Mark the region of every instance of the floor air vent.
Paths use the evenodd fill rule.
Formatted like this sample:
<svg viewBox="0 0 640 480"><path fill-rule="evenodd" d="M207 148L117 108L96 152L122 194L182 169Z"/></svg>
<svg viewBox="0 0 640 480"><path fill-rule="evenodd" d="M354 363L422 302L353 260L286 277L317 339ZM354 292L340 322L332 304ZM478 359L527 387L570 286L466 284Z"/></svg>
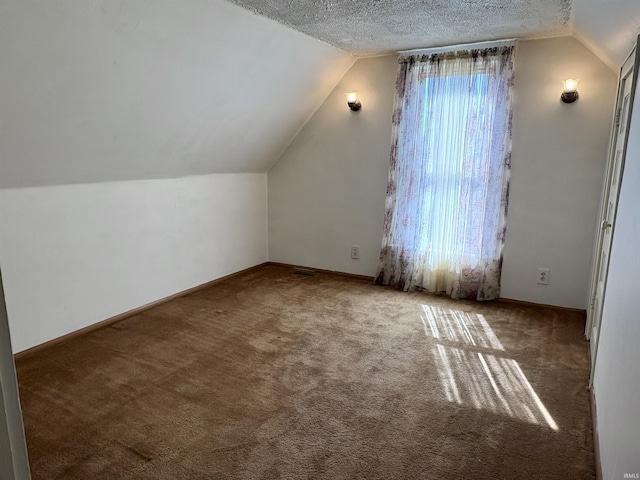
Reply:
<svg viewBox="0 0 640 480"><path fill-rule="evenodd" d="M316 272L315 271L311 269L301 268L294 268L294 274L308 276L314 276Z"/></svg>

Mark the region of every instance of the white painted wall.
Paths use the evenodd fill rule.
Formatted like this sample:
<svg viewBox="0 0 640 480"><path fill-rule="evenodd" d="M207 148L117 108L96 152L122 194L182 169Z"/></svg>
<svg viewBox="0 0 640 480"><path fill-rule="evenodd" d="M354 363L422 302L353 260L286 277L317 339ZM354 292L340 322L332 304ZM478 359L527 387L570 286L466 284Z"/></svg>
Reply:
<svg viewBox="0 0 640 480"><path fill-rule="evenodd" d="M636 91L634 107L628 138L628 146L615 226L599 341L598 354L594 379L603 479L623 479L625 473L640 475L640 322L638 295L640 288L640 256L638 251L640 244L640 97Z"/></svg>
<svg viewBox="0 0 640 480"><path fill-rule="evenodd" d="M590 268L603 178L607 155L617 81L615 74L580 42L569 36L547 40L520 42L517 53L513 127L513 155L506 243L504 253L502 297L567 307L586 308L588 295ZM579 86L580 99L574 104L567 105L560 102L561 80L575 77L581 78ZM537 268L550 268L550 284L546 286L536 284Z"/></svg>
<svg viewBox="0 0 640 480"><path fill-rule="evenodd" d="M163 297L267 260L266 172L356 59L337 49L223 0L55 0L4 0L0 2L0 189L0 251L14 350L19 351Z"/></svg>
<svg viewBox="0 0 640 480"><path fill-rule="evenodd" d="M585 308L596 220L616 86L615 75L579 42L571 37L521 42L517 51L514 115L513 164L503 279L502 297L569 307ZM274 261L374 276L381 242L391 129L390 121L397 67L395 56L361 59L355 64L269 172L269 258ZM572 106L560 104L561 80L572 76L581 77L580 100ZM363 105L362 112L354 114L346 107L343 91L359 90ZM550 286L540 287L535 284L537 267L551 268ZM351 260L348 250L352 244L361 245L361 260Z"/></svg>
<svg viewBox="0 0 640 480"><path fill-rule="evenodd" d="M219 174L175 179L130 181L0 190L0 257L14 353L20 351L124 312L220 277L267 261L266 174Z"/></svg>
<svg viewBox="0 0 640 480"><path fill-rule="evenodd" d="M342 51L223 0L1 0L0 7L0 73L2 84L0 99L0 188L157 178L167 178L214 173L245 172L266 172L303 124L327 96L355 59Z"/></svg>
<svg viewBox="0 0 640 480"><path fill-rule="evenodd" d="M269 238L270 260L351 273L371 275L375 272L380 248L391 135L391 111L398 63L395 55L359 60L339 83L320 108L302 130L269 173ZM363 106L360 112L354 113L347 107L345 92L357 90ZM360 246L361 260L350 259L351 244Z"/></svg>

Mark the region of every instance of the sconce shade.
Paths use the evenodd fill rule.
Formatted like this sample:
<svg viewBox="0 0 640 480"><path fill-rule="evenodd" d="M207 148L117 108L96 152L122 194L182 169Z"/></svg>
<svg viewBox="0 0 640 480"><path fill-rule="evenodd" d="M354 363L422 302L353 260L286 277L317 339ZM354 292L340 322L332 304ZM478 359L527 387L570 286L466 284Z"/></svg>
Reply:
<svg viewBox="0 0 640 480"><path fill-rule="evenodd" d="M576 78L574 79L570 78L562 81L563 87L563 91L561 95L561 99L563 103L572 103L576 101L579 97L577 90L578 82L579 84L580 79Z"/></svg>
<svg viewBox="0 0 640 480"><path fill-rule="evenodd" d="M361 103L357 98L357 93L355 92L350 92L345 94L347 98L347 103L350 109L355 112L360 110L361 108Z"/></svg>

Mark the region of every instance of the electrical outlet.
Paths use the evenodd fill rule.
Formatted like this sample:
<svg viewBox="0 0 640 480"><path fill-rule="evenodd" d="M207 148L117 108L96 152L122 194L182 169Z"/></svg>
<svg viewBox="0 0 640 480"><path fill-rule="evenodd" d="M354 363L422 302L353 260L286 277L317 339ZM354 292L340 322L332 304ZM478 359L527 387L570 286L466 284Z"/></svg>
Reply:
<svg viewBox="0 0 640 480"><path fill-rule="evenodd" d="M354 259L360 259L360 246L354 245L352 245L351 248L351 258Z"/></svg>
<svg viewBox="0 0 640 480"><path fill-rule="evenodd" d="M549 284L549 280L550 270L547 268L538 268L537 284L542 285L547 285Z"/></svg>

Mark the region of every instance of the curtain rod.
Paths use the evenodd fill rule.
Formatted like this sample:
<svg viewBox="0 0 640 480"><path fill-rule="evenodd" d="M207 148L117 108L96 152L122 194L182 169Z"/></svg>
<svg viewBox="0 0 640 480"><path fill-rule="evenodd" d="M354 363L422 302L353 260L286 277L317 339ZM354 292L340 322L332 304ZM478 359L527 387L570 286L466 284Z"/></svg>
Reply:
<svg viewBox="0 0 640 480"><path fill-rule="evenodd" d="M490 41L456 45L448 46L415 49L402 51L397 52L402 56L407 55L428 55L442 53L448 53L452 52L470 50L491 48L512 46L516 44L517 39L504 39L502 40Z"/></svg>

